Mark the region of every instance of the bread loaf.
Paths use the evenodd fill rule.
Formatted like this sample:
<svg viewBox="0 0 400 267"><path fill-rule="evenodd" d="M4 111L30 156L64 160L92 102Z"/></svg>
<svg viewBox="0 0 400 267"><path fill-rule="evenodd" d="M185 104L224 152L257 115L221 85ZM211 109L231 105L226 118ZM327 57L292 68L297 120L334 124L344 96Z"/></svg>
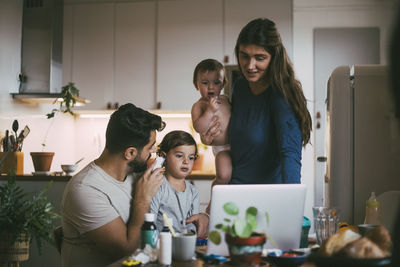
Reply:
<svg viewBox="0 0 400 267"><path fill-rule="evenodd" d="M382 258L388 255L376 244L372 242L372 241L365 237L362 238L358 239L349 243L341 249L341 250L334 254L334 256L352 258Z"/></svg>
<svg viewBox="0 0 400 267"><path fill-rule="evenodd" d="M357 233L351 230L347 229L348 230L341 231L329 237L322 245L319 251L322 255L329 256L333 255L339 251L349 243L356 240L361 238L361 236Z"/></svg>
<svg viewBox="0 0 400 267"><path fill-rule="evenodd" d="M389 256L391 252L392 246L391 238L389 232L384 226L380 225L376 227L375 228L368 231L365 236L368 238L382 249L385 254L385 256Z"/></svg>

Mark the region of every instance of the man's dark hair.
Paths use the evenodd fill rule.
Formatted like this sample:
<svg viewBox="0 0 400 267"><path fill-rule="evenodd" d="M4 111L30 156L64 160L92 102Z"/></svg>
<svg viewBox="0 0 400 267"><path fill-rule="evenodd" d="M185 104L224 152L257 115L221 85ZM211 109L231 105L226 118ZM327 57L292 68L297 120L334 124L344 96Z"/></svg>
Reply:
<svg viewBox="0 0 400 267"><path fill-rule="evenodd" d="M141 151L144 146L148 144L152 130L156 130L161 131L165 126L165 125L160 116L150 113L130 103L123 105L111 115L106 132L106 149L112 153L116 153L124 151L127 147L134 147L140 151Z"/></svg>

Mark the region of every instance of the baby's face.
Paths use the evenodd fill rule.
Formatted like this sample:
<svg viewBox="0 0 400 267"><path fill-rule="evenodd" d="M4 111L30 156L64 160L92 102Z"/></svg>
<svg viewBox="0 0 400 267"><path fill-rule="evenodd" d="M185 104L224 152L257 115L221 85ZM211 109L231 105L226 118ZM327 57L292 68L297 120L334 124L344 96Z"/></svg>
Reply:
<svg viewBox="0 0 400 267"><path fill-rule="evenodd" d="M197 81L196 86L198 90L199 90L202 97L205 98L210 99L210 98L218 96L223 88L224 84L224 72L225 71L222 70L218 71L209 71L199 72L197 75Z"/></svg>

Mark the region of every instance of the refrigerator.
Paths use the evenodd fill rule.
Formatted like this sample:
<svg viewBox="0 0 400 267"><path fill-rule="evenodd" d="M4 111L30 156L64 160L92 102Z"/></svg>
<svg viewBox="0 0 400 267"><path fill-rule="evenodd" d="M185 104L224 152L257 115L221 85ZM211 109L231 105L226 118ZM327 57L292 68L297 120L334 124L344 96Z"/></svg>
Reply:
<svg viewBox="0 0 400 267"><path fill-rule="evenodd" d="M355 225L364 223L366 201L373 190L378 195L391 191L400 191L400 118L395 117L394 102L391 92L388 67L381 65L354 65L337 67L332 73L329 79L327 89L327 111L326 146L327 158L326 173L327 197L328 205L339 208L341 220ZM382 208L397 210L398 201L393 199L392 203L382 203ZM386 217L395 216L387 212ZM391 228L394 225L385 225Z"/></svg>

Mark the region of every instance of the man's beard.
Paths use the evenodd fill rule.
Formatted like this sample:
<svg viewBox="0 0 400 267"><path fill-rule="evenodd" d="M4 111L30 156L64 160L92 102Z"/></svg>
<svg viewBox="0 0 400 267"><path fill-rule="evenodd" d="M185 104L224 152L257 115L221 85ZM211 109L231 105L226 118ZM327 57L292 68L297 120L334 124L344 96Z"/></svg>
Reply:
<svg viewBox="0 0 400 267"><path fill-rule="evenodd" d="M130 161L128 164L130 167L132 172L135 173L140 173L144 172L147 168L147 162L150 158L151 156L150 154L146 161L141 160L141 153L137 155L134 160Z"/></svg>

